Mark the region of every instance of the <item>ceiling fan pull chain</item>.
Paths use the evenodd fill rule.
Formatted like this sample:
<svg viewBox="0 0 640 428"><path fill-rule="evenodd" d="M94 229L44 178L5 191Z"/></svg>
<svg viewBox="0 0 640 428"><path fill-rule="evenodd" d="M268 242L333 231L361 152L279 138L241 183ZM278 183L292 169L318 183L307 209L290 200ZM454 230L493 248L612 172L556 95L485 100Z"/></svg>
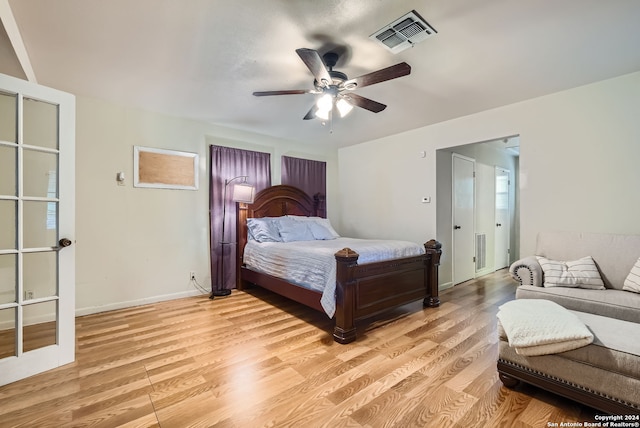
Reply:
<svg viewBox="0 0 640 428"><path fill-rule="evenodd" d="M332 134L333 132L333 110L331 110L329 114L330 128L329 133Z"/></svg>

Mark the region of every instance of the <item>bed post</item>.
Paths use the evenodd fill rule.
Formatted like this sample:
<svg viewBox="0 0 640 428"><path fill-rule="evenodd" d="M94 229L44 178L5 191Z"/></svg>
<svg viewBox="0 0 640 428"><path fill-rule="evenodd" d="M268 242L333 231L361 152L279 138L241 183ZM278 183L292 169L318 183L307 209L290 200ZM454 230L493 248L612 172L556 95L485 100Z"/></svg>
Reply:
<svg viewBox="0 0 640 428"><path fill-rule="evenodd" d="M236 288L239 290L244 290L245 285L241 278L241 269L243 262L243 254L247 239L247 227L248 205L245 203L238 203L237 206L236 241Z"/></svg>
<svg viewBox="0 0 640 428"><path fill-rule="evenodd" d="M424 307L438 307L440 303L439 295L438 272L441 254L442 254L441 243L433 239L424 244L427 256L426 261L427 264L426 269L426 278L427 292L429 296L424 299L423 304Z"/></svg>
<svg viewBox="0 0 640 428"><path fill-rule="evenodd" d="M356 339L356 331L354 319L355 313L355 295L353 275L351 267L356 266L359 254L349 248L345 248L335 253L335 257L337 264L336 269L336 301L335 326L333 335L335 340L342 344L350 343Z"/></svg>
<svg viewBox="0 0 640 428"><path fill-rule="evenodd" d="M314 215L319 217L326 218L326 197L324 194L320 193L316 193L313 197L314 201L314 209L315 213Z"/></svg>

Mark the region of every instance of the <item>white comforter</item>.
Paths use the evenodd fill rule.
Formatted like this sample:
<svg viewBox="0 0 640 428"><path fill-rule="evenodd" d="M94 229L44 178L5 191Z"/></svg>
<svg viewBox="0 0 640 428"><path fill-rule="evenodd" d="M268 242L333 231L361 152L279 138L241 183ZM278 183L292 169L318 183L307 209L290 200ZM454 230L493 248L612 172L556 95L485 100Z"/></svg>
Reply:
<svg viewBox="0 0 640 428"><path fill-rule="evenodd" d="M252 269L278 277L303 287L322 292L321 305L330 318L335 314L336 261L334 255L338 251L344 248L349 248L359 253L358 264L362 264L391 259L415 256L426 253L424 247L414 243L405 241L341 238L331 240L300 241L284 243L248 241L244 251L244 263Z"/></svg>

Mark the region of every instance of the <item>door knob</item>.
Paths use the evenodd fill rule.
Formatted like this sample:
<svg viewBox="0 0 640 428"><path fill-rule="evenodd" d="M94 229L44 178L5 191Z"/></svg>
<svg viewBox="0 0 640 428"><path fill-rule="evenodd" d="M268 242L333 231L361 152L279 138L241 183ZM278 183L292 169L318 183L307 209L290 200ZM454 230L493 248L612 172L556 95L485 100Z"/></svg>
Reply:
<svg viewBox="0 0 640 428"><path fill-rule="evenodd" d="M72 243L72 241L66 238L63 238L59 240L59 245L58 249L61 249L70 246Z"/></svg>
<svg viewBox="0 0 640 428"><path fill-rule="evenodd" d="M457 225L454 225L454 229L461 229L461 226Z"/></svg>

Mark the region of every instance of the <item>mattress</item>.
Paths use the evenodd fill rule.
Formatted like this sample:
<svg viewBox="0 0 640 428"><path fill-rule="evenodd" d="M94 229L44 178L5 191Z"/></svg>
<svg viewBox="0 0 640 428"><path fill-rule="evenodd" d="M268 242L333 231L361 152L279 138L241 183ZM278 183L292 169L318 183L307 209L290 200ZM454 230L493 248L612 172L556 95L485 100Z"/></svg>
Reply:
<svg viewBox="0 0 640 428"><path fill-rule="evenodd" d="M244 262L246 266L254 270L284 279L294 284L322 293L321 304L328 316L332 318L335 312L336 261L334 254L344 248L349 248L359 253L358 264L370 263L385 260L415 256L425 253L424 246L405 241L391 240L376 240L349 238L340 237L332 240L299 241L286 243L276 242L264 242L248 241L244 251Z"/></svg>

